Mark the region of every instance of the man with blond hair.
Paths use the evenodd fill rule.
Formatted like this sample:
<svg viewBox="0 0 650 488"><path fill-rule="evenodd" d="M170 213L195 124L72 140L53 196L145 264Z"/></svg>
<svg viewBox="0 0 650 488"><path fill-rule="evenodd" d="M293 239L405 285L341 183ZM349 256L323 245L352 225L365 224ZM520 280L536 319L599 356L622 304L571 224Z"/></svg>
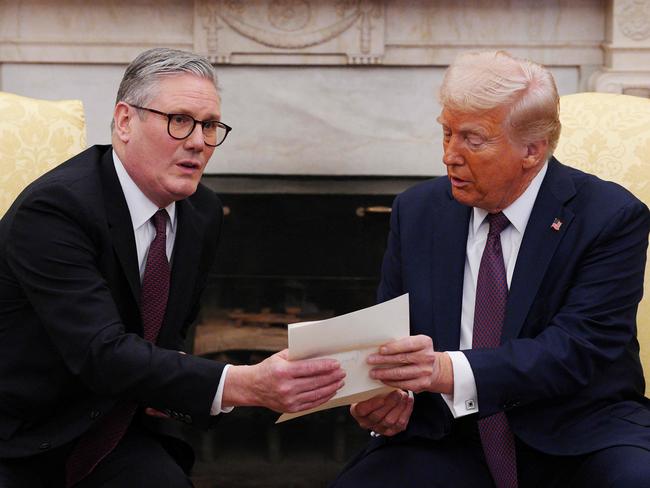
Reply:
<svg viewBox="0 0 650 488"><path fill-rule="evenodd" d="M381 302L405 293L410 293L411 336L384 345L367 360L375 367L370 375L399 390L352 406L351 413L373 435L368 447L337 477L334 487L561 487L650 487L650 402L644 395L644 381L636 335L636 310L642 295L650 217L647 207L622 187L564 165L552 156L560 134L559 98L552 74L540 65L500 52L462 54L446 71L440 94L444 157L448 175L417 185L395 199L378 297Z"/></svg>

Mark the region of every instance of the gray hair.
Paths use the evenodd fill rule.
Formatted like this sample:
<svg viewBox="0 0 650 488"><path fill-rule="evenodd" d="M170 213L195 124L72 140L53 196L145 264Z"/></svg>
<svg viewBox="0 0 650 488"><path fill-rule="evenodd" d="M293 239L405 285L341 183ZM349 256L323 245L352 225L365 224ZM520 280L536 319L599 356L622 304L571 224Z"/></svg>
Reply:
<svg viewBox="0 0 650 488"><path fill-rule="evenodd" d="M505 126L514 141L525 144L544 139L548 142L547 158L552 154L557 144L561 129L559 117L559 96L553 76L546 68L528 60L516 58L503 51L490 51L475 53L467 53L459 55L446 71L440 91L440 102L443 107L462 112L478 112L504 107L510 107L505 120Z"/></svg>
<svg viewBox="0 0 650 488"><path fill-rule="evenodd" d="M167 48L153 48L139 54L129 65L124 74L117 93L116 104L122 101L134 105L145 106L157 93L157 84L163 76L188 73L210 80L214 85L218 93L219 90L217 76L211 63L207 58L190 52Z"/></svg>

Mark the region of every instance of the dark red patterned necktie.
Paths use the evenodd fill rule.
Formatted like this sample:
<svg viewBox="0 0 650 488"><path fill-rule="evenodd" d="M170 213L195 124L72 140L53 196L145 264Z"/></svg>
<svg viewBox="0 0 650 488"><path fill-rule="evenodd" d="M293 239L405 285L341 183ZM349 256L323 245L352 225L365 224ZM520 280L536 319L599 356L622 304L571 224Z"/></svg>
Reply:
<svg viewBox="0 0 650 488"><path fill-rule="evenodd" d="M499 346L505 313L508 290L506 274L501 246L500 234L510 223L505 215L501 212L487 215L490 227L480 265L477 283L472 348L493 348ZM507 417L503 411L477 421L483 448L489 469L497 488L514 488L518 487L514 437L509 427Z"/></svg>
<svg viewBox="0 0 650 488"><path fill-rule="evenodd" d="M66 487L71 487L83 479L115 448L126 432L138 405L130 401L124 401L116 404L96 426L82 435L77 442L66 462ZM156 235L149 248L142 284L141 297L141 313L144 338L149 341L155 342L163 320L168 298L170 279L170 270L166 252L166 234L167 212L161 208L152 218L156 231Z"/></svg>

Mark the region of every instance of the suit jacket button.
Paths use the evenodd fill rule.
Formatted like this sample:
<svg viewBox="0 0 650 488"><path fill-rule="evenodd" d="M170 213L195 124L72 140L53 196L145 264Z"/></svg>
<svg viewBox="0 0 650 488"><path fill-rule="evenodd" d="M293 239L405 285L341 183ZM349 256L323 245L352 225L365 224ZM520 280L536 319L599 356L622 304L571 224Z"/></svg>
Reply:
<svg viewBox="0 0 650 488"><path fill-rule="evenodd" d="M101 412L97 410L92 410L90 414L90 418L93 420L97 419L101 414Z"/></svg>
<svg viewBox="0 0 650 488"><path fill-rule="evenodd" d="M40 450L45 450L50 449L51 445L49 442L42 442L39 447Z"/></svg>

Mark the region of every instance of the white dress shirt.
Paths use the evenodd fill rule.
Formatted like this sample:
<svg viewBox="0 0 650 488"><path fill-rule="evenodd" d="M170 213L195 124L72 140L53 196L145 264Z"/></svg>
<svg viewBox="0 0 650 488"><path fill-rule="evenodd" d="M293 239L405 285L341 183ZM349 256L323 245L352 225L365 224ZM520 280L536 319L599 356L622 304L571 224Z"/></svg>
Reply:
<svg viewBox="0 0 650 488"><path fill-rule="evenodd" d="M489 224L486 220L488 212L475 206L470 217L466 251L463 286L460 343L459 351L448 351L453 367L454 390L452 395L442 395L455 418L478 412L479 403L474 375L468 360L462 350L471 349L472 345L476 287L480 263L487 238ZM501 232L501 245L503 253L508 287L510 287L518 254L525 230L541 185L547 170L547 163L545 163L523 194L508 207L503 212L511 224Z"/></svg>
<svg viewBox="0 0 650 488"><path fill-rule="evenodd" d="M136 245L140 279L142 281L146 264L146 259L150 245L155 237L156 232L155 227L151 219L155 213L159 210L158 206L149 200L132 179L124 167L117 154L113 151L114 166L129 210L133 227ZM177 226L175 202L165 207L169 217L166 228L166 254L171 267ZM222 410L221 405L226 375L229 364L223 370L217 391L210 411L210 415L216 415L222 412L230 412L232 408Z"/></svg>

